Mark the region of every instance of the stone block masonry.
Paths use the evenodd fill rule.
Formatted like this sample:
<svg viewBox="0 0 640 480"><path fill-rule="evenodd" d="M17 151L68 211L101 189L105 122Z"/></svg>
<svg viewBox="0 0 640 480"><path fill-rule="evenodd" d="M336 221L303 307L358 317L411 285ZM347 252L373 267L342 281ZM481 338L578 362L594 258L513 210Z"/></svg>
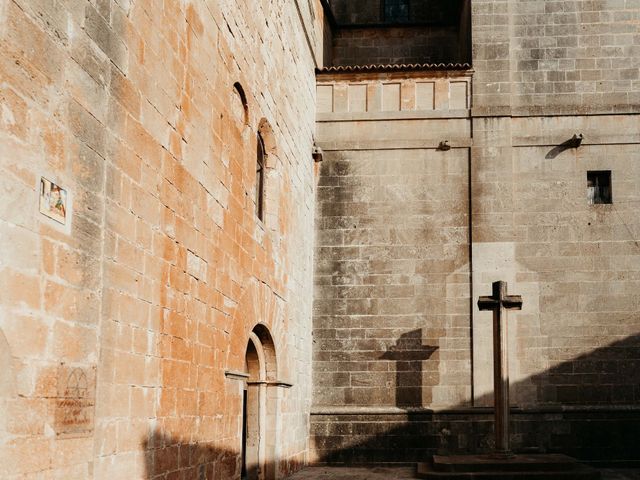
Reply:
<svg viewBox="0 0 640 480"><path fill-rule="evenodd" d="M353 28L341 30L335 34L333 42L333 65L365 65L406 63L404 64L418 63L465 62L466 59L458 58L458 32L456 27L445 27L426 29L418 27L404 27L388 28L381 32L363 28Z"/></svg>
<svg viewBox="0 0 640 480"><path fill-rule="evenodd" d="M480 109L509 106L514 112L541 114L560 113L637 112L640 101L638 26L640 9L635 1L544 1L479 0L472 2L474 65L476 76L474 105Z"/></svg>
<svg viewBox="0 0 640 480"><path fill-rule="evenodd" d="M626 439L638 425L639 401L637 366L639 357L638 248L638 119L637 83L640 6L635 2L536 2L472 1L473 71L458 79L453 72L424 72L320 74L318 78L318 137L327 153L319 182L316 230L316 287L314 319L314 400L312 432L315 460L326 463L398 463L419 461L433 454L491 452L493 435L484 419L492 402L491 318L474 307L478 296L490 294L492 281L504 280L524 297L523 311L510 317L509 334L512 407L514 411L511 442L516 450L558 452L597 462L637 462L639 450ZM588 201L588 177L595 172L611 172L612 204L594 204ZM460 102L463 85L471 94L470 103ZM580 133L584 139L579 147L566 143ZM450 151L437 150L443 140L449 140Z"/></svg>
<svg viewBox="0 0 640 480"><path fill-rule="evenodd" d="M239 479L244 466L268 479L282 478L309 462L410 462L432 453L490 451L490 319L473 309L477 296L489 294L491 281L503 280L524 297L524 307L510 326L514 448L568 453L592 461L638 461L639 345L640 226L638 216L640 6L636 0L493 0L417 2L438 9L419 35L405 36L416 25L376 30L382 4L356 20L368 27L332 30L321 0L7 0L0 2L0 471L1 479ZM41 177L70 193L65 225L39 212ZM383 71L322 70L333 45L348 66L390 61L396 65ZM472 49L472 70L423 70L397 65L406 61L468 61ZM261 138L264 154L263 219L256 215L256 151ZM611 204L589 202L594 177L611 179ZM312 164L313 143L324 149L324 164ZM581 146L565 143L581 133Z"/></svg>
<svg viewBox="0 0 640 480"><path fill-rule="evenodd" d="M436 428L405 412L467 404L471 396L471 360L470 355L468 213L469 145L468 76L464 73L422 73L323 75L318 78L319 89L318 140L325 151L317 197L315 294L314 305L314 413L312 417L312 439L317 461L342 463L405 462L425 452L429 443L418 439L424 428ZM436 150L445 139L455 148L447 152ZM360 92L356 86L364 86L365 98L358 102Z"/></svg>
<svg viewBox="0 0 640 480"><path fill-rule="evenodd" d="M306 463L310 393L311 270L314 184L311 155L315 96L314 70L323 20L319 2L223 2L172 0L14 0L0 3L0 192L0 475L3 479L34 478L97 479L240 478L242 435L242 381L225 379L225 370L243 371L249 334L258 322L270 331L277 354L278 379L294 385L270 393L278 402L269 434L278 450L267 461L275 476L290 473ZM72 193L73 210L65 228L38 212L38 184L42 175ZM254 206L256 138L259 127L268 145L264 222L257 220ZM236 81L246 93L246 115L238 118L233 101Z"/></svg>

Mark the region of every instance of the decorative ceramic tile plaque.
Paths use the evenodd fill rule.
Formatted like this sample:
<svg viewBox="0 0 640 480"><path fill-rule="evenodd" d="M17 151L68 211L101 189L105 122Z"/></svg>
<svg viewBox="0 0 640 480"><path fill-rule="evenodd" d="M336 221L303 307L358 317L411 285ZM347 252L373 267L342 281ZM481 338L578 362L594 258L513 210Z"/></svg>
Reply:
<svg viewBox="0 0 640 480"><path fill-rule="evenodd" d="M56 184L44 178L41 178L40 185L40 199L39 208L41 213L49 217L62 224L66 224L67 210L67 191Z"/></svg>

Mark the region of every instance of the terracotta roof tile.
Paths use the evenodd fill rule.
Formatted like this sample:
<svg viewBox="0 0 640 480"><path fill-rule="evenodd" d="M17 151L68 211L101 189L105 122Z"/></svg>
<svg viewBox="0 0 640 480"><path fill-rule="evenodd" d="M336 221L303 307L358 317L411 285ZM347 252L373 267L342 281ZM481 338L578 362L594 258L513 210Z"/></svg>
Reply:
<svg viewBox="0 0 640 480"><path fill-rule="evenodd" d="M427 63L423 64L382 64L360 65L338 66L331 66L318 69L318 73L351 72L384 71L426 70L467 70L471 69L471 65L468 63Z"/></svg>

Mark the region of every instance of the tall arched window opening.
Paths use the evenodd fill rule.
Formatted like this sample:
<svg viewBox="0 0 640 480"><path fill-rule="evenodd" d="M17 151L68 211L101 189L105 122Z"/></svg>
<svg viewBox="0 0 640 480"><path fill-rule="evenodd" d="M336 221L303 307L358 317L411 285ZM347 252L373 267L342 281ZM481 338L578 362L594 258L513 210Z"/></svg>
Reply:
<svg viewBox="0 0 640 480"><path fill-rule="evenodd" d="M256 215L262 222L264 219L264 193L265 173L266 155L264 142L262 137L258 132L257 139L257 150L256 173L255 198Z"/></svg>

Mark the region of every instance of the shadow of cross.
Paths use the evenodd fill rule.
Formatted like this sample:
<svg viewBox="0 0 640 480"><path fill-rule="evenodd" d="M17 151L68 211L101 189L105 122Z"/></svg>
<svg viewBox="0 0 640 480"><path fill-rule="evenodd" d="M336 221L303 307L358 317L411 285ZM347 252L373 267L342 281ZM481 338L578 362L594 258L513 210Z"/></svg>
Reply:
<svg viewBox="0 0 640 480"><path fill-rule="evenodd" d="M396 361L396 406L401 407L418 407L422 406L422 362L430 358L438 348L437 346L422 345L422 330L419 329L402 334L395 344L391 346L388 351L383 354L379 359L391 360Z"/></svg>
<svg viewBox="0 0 640 480"><path fill-rule="evenodd" d="M495 448L496 454L507 457L511 456L509 432L509 386L508 327L506 310L522 310L522 296L507 295L507 282L497 281L492 284L492 296L484 296L479 298L478 303L479 311L493 311L493 360L494 376Z"/></svg>

